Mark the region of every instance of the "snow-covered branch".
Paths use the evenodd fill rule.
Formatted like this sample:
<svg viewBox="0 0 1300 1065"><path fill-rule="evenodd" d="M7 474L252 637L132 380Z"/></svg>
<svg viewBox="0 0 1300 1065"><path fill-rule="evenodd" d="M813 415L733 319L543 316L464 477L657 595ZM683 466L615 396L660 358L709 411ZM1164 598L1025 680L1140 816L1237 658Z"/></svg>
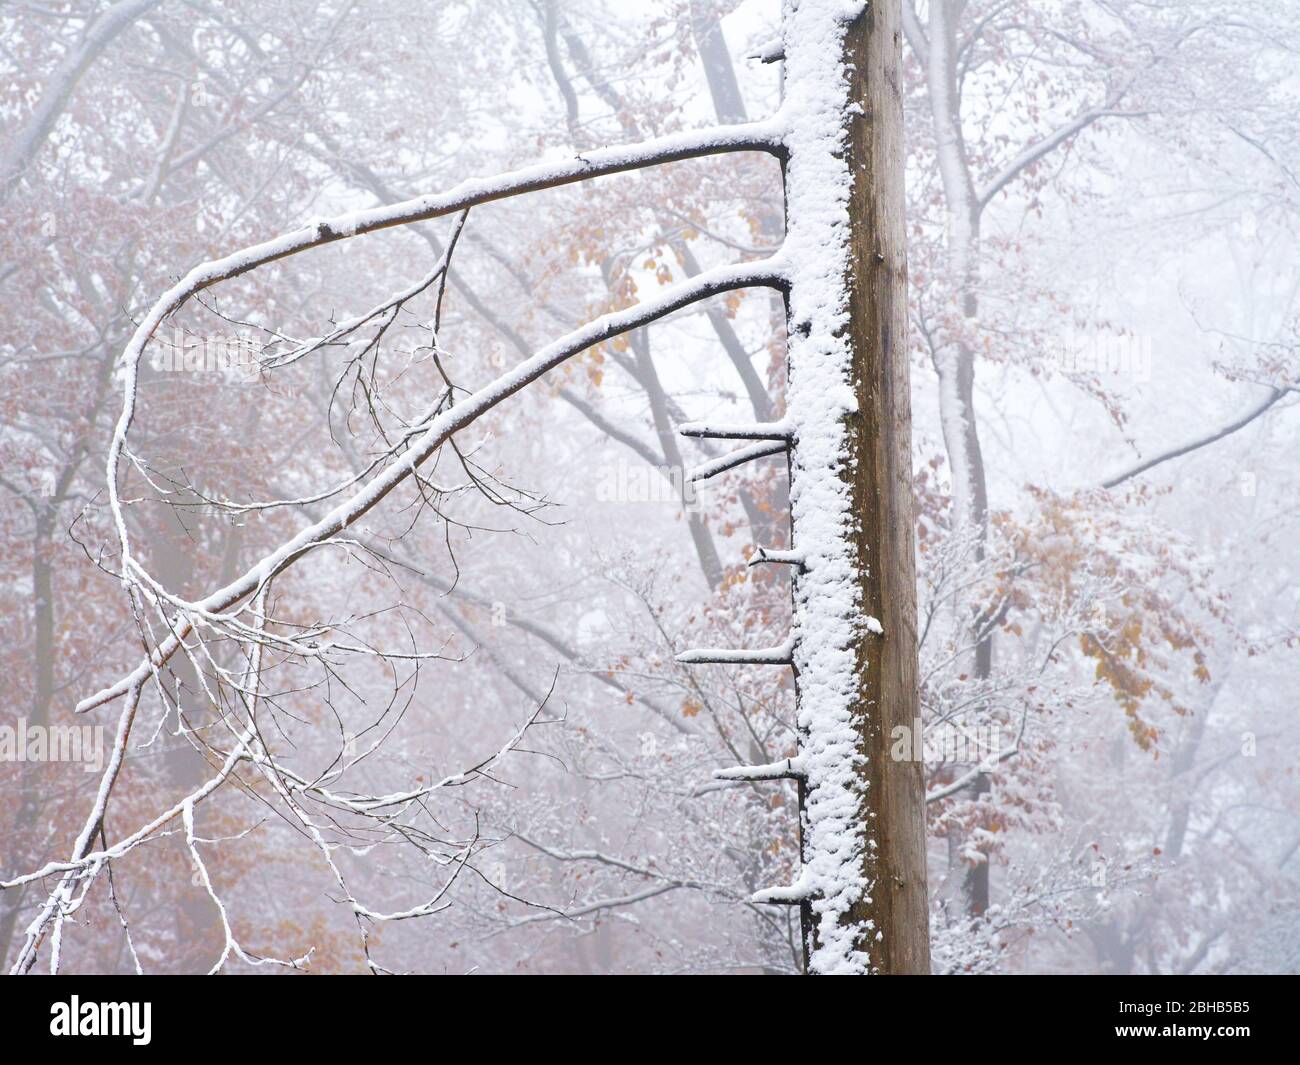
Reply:
<svg viewBox="0 0 1300 1065"><path fill-rule="evenodd" d="M1271 388L1265 398L1251 407L1243 414L1222 426L1193 440L1162 452L1106 479L1100 486L1105 489L1111 489L1165 462L1184 456L1218 441L1240 430L1264 414L1285 396L1296 391L1295 387Z"/></svg>
<svg viewBox="0 0 1300 1065"><path fill-rule="evenodd" d="M544 163L492 177L468 180L446 192L314 221L298 230L196 266L158 300L141 321L120 359L124 401L108 454L106 477L110 505L122 549L124 577L133 567L128 532L118 493L119 466L136 412L140 362L149 341L165 319L176 312L194 295L216 284L317 247L388 228L430 220L487 203L607 175L694 158L738 151L760 151L781 155L784 142L780 120L768 121L673 134L630 146L601 149L560 162Z"/></svg>
<svg viewBox="0 0 1300 1065"><path fill-rule="evenodd" d="M781 439L772 441L762 441L722 455L692 468L689 474L689 480L694 482L707 479L757 459L784 453L790 448L788 440Z"/></svg>
<svg viewBox="0 0 1300 1065"><path fill-rule="evenodd" d="M426 423L412 439L401 459L366 482L357 492L264 557L235 580L198 601L181 603L182 614L212 617L235 606L310 549L341 533L372 509L452 437L501 403L574 355L598 343L661 318L691 304L720 293L753 286L779 287L785 283L784 273L777 259L717 268L630 308L608 313L541 349L534 355ZM85 713L121 696L144 682L171 657L194 626L193 617L180 617L175 628L133 672L78 704L76 712Z"/></svg>
<svg viewBox="0 0 1300 1065"><path fill-rule="evenodd" d="M703 421L684 423L677 428L681 435L694 438L715 439L731 439L777 441L789 441L793 435L791 427L784 421L765 423L728 423Z"/></svg>
<svg viewBox="0 0 1300 1065"><path fill-rule="evenodd" d="M788 779L804 779L805 775L799 757L786 758L776 762L759 765L730 767L713 771L713 777L718 780L739 781L766 781Z"/></svg>
<svg viewBox="0 0 1300 1065"><path fill-rule="evenodd" d="M1132 118L1140 117L1146 112L1121 110L1117 108L1118 98L1114 98L1104 106L1086 110L1027 147L989 180L977 194L977 207L981 212L997 194L1027 169L1046 156L1063 143L1101 119L1107 117L1119 117Z"/></svg>
<svg viewBox="0 0 1300 1065"><path fill-rule="evenodd" d="M683 664L788 665L792 664L793 645L790 641L777 647L757 649L715 649L701 648L685 650L676 656L676 661Z"/></svg>
<svg viewBox="0 0 1300 1065"><path fill-rule="evenodd" d="M756 548L748 563L750 567L761 564L791 565L803 568L808 565L804 553L800 551L769 548L760 546Z"/></svg>

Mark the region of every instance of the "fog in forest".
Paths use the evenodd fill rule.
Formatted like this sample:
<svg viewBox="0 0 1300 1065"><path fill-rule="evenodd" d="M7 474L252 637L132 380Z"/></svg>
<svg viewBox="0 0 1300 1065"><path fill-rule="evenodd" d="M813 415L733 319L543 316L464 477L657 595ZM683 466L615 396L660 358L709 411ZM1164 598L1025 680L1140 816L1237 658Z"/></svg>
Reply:
<svg viewBox="0 0 1300 1065"><path fill-rule="evenodd" d="M77 972L798 973L807 965L799 906L767 892L800 878L800 781L715 776L734 766L798 768L802 724L788 666L679 661L686 650L786 647L800 566L766 556L791 549L789 441L707 428L787 423L787 308L764 263L818 265L781 249L789 225L780 152L727 147L778 136L797 75L779 0L10 0L0 5L0 948L4 969ZM930 964L933 973L1291 973L1300 969L1300 659L1300 1L901 0L902 127L919 721L888 741L923 777ZM512 373L577 335L575 350L525 384ZM670 156L610 164L610 149L648 143ZM527 196L494 176L535 167Z"/></svg>

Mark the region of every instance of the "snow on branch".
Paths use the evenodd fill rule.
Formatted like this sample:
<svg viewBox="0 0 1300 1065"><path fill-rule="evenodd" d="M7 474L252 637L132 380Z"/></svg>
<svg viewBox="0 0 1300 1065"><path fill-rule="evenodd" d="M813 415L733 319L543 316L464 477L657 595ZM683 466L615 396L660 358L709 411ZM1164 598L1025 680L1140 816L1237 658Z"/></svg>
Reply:
<svg viewBox="0 0 1300 1065"><path fill-rule="evenodd" d="M977 195L977 207L981 212L1000 191L1013 181L1025 170L1049 154L1058 146L1104 117L1141 117L1145 112L1117 110L1118 96L1105 106L1086 110L1028 147L999 171Z"/></svg>
<svg viewBox="0 0 1300 1065"><path fill-rule="evenodd" d="M981 777L990 774L996 766L1018 754L1020 747L1020 736L1013 745L986 758L980 764L948 784L942 786L927 794L925 800L927 804L938 802L968 787Z"/></svg>
<svg viewBox="0 0 1300 1065"><path fill-rule="evenodd" d="M315 247L393 227L438 218L490 202L645 167L732 152L758 151L780 156L783 152L783 125L777 120L762 121L676 133L634 144L594 150L561 161L538 164L484 178L469 179L444 192L416 197L390 204L318 219L295 231L195 267L157 302L132 340L152 334L151 320L164 318L201 290L268 264Z"/></svg>
<svg viewBox="0 0 1300 1065"><path fill-rule="evenodd" d="M629 906L669 892L684 889L704 892L737 901L744 901L744 895L738 895L726 884L670 874L649 865L631 862L618 856L591 849L563 850L549 846L515 831L512 835L521 842L557 861L586 863L643 878L651 883L646 886L623 894L598 897L560 909L546 908L543 912L511 919L506 927L513 928L543 922L561 920L570 922Z"/></svg>
<svg viewBox="0 0 1300 1065"><path fill-rule="evenodd" d="M751 567L760 564L775 564L796 566L803 569L807 569L807 561L802 551L758 547L746 564Z"/></svg>
<svg viewBox="0 0 1300 1065"><path fill-rule="evenodd" d="M715 779L737 781L765 781L787 779L804 780L806 776L799 758L795 756L771 763L756 765L731 767L715 770L712 775Z"/></svg>
<svg viewBox="0 0 1300 1065"><path fill-rule="evenodd" d="M326 626L272 627L266 606L273 579L317 548L365 551L349 529L408 479L424 490L431 486L419 470L447 444L466 465L454 437L508 398L578 353L713 296L753 286L789 287L782 257L714 268L640 303L602 315L545 346L476 391L454 397L452 384L389 444L385 453L356 478L325 493L276 502L284 506L339 500L326 513L305 513L297 531L224 586L191 601L162 586L134 556L122 496L124 466L134 466L153 483L127 443L140 401L140 368L150 342L167 319L208 288L309 250L368 233L459 213L456 235L474 206L585 180L705 156L753 150L785 158L787 121L781 113L771 120L674 134L633 145L601 149L459 184L450 190L332 217L195 266L146 311L116 363L123 403L109 444L105 467L109 509L120 546L120 577L146 651L132 672L77 705L82 714L126 696L108 765L101 776L94 803L67 859L0 884L14 889L50 876L56 880L30 927L13 971L28 972L48 940L51 971L58 971L62 928L79 910L99 875L126 853L162 835L181 834L202 886L220 916L226 937L214 973L234 957L255 964L305 965L308 956L282 961L258 958L240 946L205 864L195 816L198 804L245 771L260 775L292 824L314 843L356 920L367 962L375 972L367 930L369 923L431 915L446 908L442 898L478 848L480 839L437 841L403 816L417 816L430 792L477 780L504 753L515 748L537 713L502 750L470 770L418 788L368 796L341 792L334 783L354 758L315 776L289 768L270 751L257 719L264 649L322 662L327 653L352 652L416 660L439 655L389 655L358 644L341 645L326 638ZM157 684L165 711L173 705L160 673L178 653L195 667L200 697L216 708L227 739L213 746L218 730L187 734L219 768L201 785L115 842L104 833L104 811L121 773L146 685ZM434 897L413 907L384 914L357 901L334 858L349 819L382 836L407 839L450 872ZM271 357L266 368L288 365L373 326L376 344L406 302L437 283L441 308L455 235L432 272L375 307ZM219 663L210 646L211 634L232 639L249 666L245 676ZM788 647L766 652L737 652L743 661L790 661ZM777 438L741 436L774 453L789 446L788 432ZM227 714L223 691L243 713Z"/></svg>
<svg viewBox="0 0 1300 1065"><path fill-rule="evenodd" d="M747 55L747 58L755 59L765 64L779 62L785 60L785 47L783 41L779 38L774 38L763 44Z"/></svg>
<svg viewBox="0 0 1300 1065"><path fill-rule="evenodd" d="M1100 485L1104 489L1111 489L1165 462L1184 456L1220 440L1238 431L1268 411L1282 398L1297 389L1290 387L1275 387L1267 395L1243 414L1207 434L1158 454L1108 478Z"/></svg>
<svg viewBox="0 0 1300 1065"><path fill-rule="evenodd" d="M787 439L772 441L763 441L720 456L693 468L690 472L688 479L693 482L707 479L756 459L785 452L790 445Z"/></svg>
<svg viewBox="0 0 1300 1065"><path fill-rule="evenodd" d="M453 247L471 207L548 188L686 159L740 151L759 151L784 157L784 127L780 116L770 121L679 133L633 145L602 149L486 178L472 179L444 192L324 219L193 268L154 303L140 321L116 364L123 397L105 466L109 505L121 552L120 577L138 627L147 642L144 657L130 673L77 705L80 714L126 696L111 754L87 820L67 859L1 884L12 889L52 875L57 880L30 927L14 971L28 972L47 937L52 944L50 966L57 972L61 930L114 859L180 824L195 868L204 871L194 809L245 765L254 767L320 852L357 921L370 968L367 923L430 915L445 908L441 897L471 857L479 840L462 841L455 852L430 856L453 870L434 899L388 915L358 903L331 857L342 816L380 823L420 841L422 834L399 821L405 811L419 809L431 790L456 786L481 776L494 759L428 787L377 795L346 795L330 789L341 769L318 777L299 774L274 758L254 723L263 648L321 662L331 652L386 654L366 646L323 640L324 628L270 629L264 606L272 579L318 547L364 551L346 531L408 479L425 491L430 485L418 470L461 430L575 354L713 296L756 285L785 289L787 276L778 257L708 270L639 304L605 314L550 343L455 404L449 386L359 476L326 492L272 504L286 506L340 499L328 512L306 514L299 530L226 585L192 602L164 587L134 557L121 495L123 465L132 464L151 480L126 443L139 406L140 367L150 341L166 319L207 288L317 247L383 229L459 213L454 236L430 273L370 310L270 358L267 369L295 362L372 325L379 339L406 302L437 283L440 309ZM214 707L223 703L204 675L205 664L246 709L242 725L221 715L234 746L220 751L199 740L220 768L203 785L117 842L102 839L104 811L122 770L145 686L158 683L164 706L171 705L160 674L177 652L195 666L201 692ZM250 663L252 678L234 676L209 650L208 634L233 638ZM232 957L262 964L237 943L210 879L202 877L209 898L221 915L227 938L216 970ZM318 824L308 803L326 808L326 819ZM439 655L395 655L415 660ZM297 967L305 958L280 962Z"/></svg>
<svg viewBox="0 0 1300 1065"><path fill-rule="evenodd" d="M127 528L118 493L118 473L127 437L136 412L139 365L147 344L164 320L198 293L218 283L316 247L368 233L466 211L473 206L603 176L687 159L739 151L761 151L780 156L784 150L783 123L773 120L678 133L632 145L600 149L562 161L540 164L486 178L470 179L445 192L314 221L303 228L194 267L153 305L140 323L120 358L119 371L123 379L123 407L107 454L106 477L110 507L122 549L124 579L133 568Z"/></svg>
<svg viewBox="0 0 1300 1065"><path fill-rule="evenodd" d="M790 665L793 660L793 644L791 640L777 647L761 649L689 649L676 655L676 661L683 664L746 664L769 665Z"/></svg>
<svg viewBox="0 0 1300 1065"><path fill-rule="evenodd" d="M797 906L812 900L815 896L815 892L802 882L787 886L775 886L755 892L751 897L751 901L758 904L785 905Z"/></svg>
<svg viewBox="0 0 1300 1065"><path fill-rule="evenodd" d="M291 769L269 747L256 717L263 649L259 644L252 649L250 690L243 692L246 719L236 731L232 721L222 718L236 739L219 770L204 783L135 830L96 851L90 848L102 825L107 797L119 772L129 728L120 726L113 759L101 779L98 797L69 860L50 862L33 872L0 883L0 890L15 889L58 874L61 878L30 925L11 974L29 972L44 939L52 937L51 972L58 972L60 930L79 908L99 875L138 847L167 834L169 825L180 818L186 843L201 886L218 911L225 936L224 949L210 972L220 972L232 955L249 964L305 968L312 952L294 959L261 958L246 951L234 936L224 904L217 894L197 845L202 841L195 831L195 809L244 767L260 774L319 852L357 922L362 948L371 970L380 971L370 955L367 924L396 921L437 914L450 904L442 900L478 845L477 836L443 857L423 845L426 857L453 870L431 900L401 911L385 914L358 902L332 855L338 845L326 838L326 833L373 843L376 838L419 840L426 835L409 819L423 813L432 794L490 776L488 772L508 754L517 751L532 728L553 722L540 718L554 691L554 682L525 720L498 749L474 765L425 786L402 793L383 795L338 794L324 785L347 767L309 779ZM123 717L133 716L140 696L136 688ZM347 828L346 818L358 818L371 832ZM308 801L323 810L326 817L317 819L307 808Z"/></svg>
<svg viewBox="0 0 1300 1065"><path fill-rule="evenodd" d="M170 659L197 624L194 615L213 616L240 603L305 552L344 531L384 499L453 436L505 400L579 352L608 339L647 324L701 300L720 293L755 286L782 287L786 280L779 261L773 259L716 268L632 307L608 313L557 340L426 423L411 439L409 449L391 466L369 479L360 489L319 520L309 524L230 583L196 602L183 604L173 631L130 674L77 704L77 713L85 713L124 695L136 685L144 683ZM778 450L785 444L760 444Z"/></svg>
<svg viewBox="0 0 1300 1065"><path fill-rule="evenodd" d="M790 441L793 436L793 429L783 420L771 422L743 423L689 422L680 425L678 431L681 435L694 438L758 440L773 441Z"/></svg>

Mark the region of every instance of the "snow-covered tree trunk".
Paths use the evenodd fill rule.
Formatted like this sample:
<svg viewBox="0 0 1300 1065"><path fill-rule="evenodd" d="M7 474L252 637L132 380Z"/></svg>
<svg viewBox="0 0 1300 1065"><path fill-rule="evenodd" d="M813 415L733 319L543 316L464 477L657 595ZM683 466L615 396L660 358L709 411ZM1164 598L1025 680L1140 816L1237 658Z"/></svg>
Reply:
<svg viewBox="0 0 1300 1065"><path fill-rule="evenodd" d="M915 589L911 488L901 103L898 86L900 31L897 4L848 5L832 0L787 3L784 44L790 121L786 164L789 361L787 420L790 432L793 556L796 566L792 663L797 675L800 797L803 869L795 885L765 895L801 904L808 969L811 973L925 973L929 966L922 765L890 758L891 736L896 728L913 729L917 719Z"/></svg>

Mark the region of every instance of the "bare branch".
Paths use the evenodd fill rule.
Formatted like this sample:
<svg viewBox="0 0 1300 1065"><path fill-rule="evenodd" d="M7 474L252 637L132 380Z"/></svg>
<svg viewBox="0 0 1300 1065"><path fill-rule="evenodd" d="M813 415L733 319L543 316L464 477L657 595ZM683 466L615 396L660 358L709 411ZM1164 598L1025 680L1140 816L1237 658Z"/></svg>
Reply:
<svg viewBox="0 0 1300 1065"><path fill-rule="evenodd" d="M631 308L611 312L556 341L428 422L399 460L318 521L312 523L229 584L197 602L181 604L184 613L210 615L227 610L254 593L264 583L309 550L343 531L372 509L453 436L502 402L574 355L598 343L651 322L702 299L723 292L754 286L782 287L785 275L775 259L762 262L720 267ZM179 618L175 630L129 675L78 704L77 712L84 713L117 698L145 680L171 657L193 629L194 622L188 617Z"/></svg>
<svg viewBox="0 0 1300 1065"><path fill-rule="evenodd" d="M78 82L111 41L158 4L158 0L120 0L95 17L51 77L46 91L37 104L27 123L10 141L9 148L0 164L0 203L4 202L16 187L20 178L51 132L67 104Z"/></svg>
<svg viewBox="0 0 1300 1065"><path fill-rule="evenodd" d="M1240 430L1268 411L1281 399L1296 389L1288 388L1273 388L1265 399L1237 418L1209 434L1164 452L1111 477L1102 483L1101 488L1110 489L1163 463L1183 456L1216 442Z"/></svg>
<svg viewBox="0 0 1300 1065"><path fill-rule="evenodd" d="M1117 110L1115 105L1119 102L1118 94L1107 105L1085 111L1028 147L999 171L977 195L977 209L982 211L997 194L1028 168L1046 156L1068 139L1105 117L1122 117L1131 118L1142 117L1146 112Z"/></svg>

